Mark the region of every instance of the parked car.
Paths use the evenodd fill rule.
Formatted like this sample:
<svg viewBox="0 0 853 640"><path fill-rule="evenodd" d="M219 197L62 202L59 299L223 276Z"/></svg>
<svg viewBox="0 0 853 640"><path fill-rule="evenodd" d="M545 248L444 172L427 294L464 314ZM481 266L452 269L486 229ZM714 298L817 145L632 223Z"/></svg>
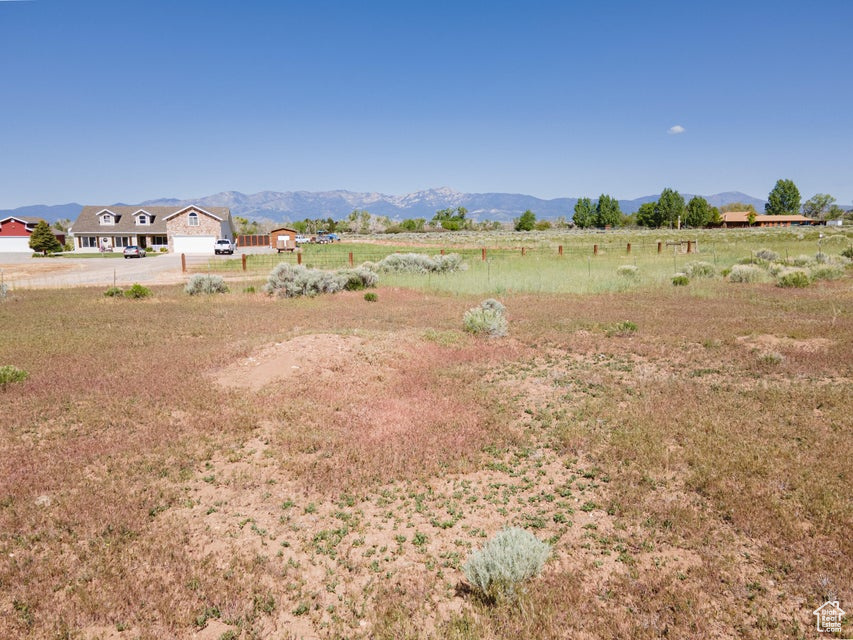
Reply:
<svg viewBox="0 0 853 640"><path fill-rule="evenodd" d="M295 240L296 245L306 244L311 242L311 238L307 236L303 235L296 235Z"/></svg>
<svg viewBox="0 0 853 640"><path fill-rule="evenodd" d="M123 255L125 259L136 257L137 258L144 258L146 254L145 250L138 246L132 245L124 248Z"/></svg>
<svg viewBox="0 0 853 640"><path fill-rule="evenodd" d="M218 239L215 244L215 254L233 254L235 250L235 246L232 240L228 239Z"/></svg>

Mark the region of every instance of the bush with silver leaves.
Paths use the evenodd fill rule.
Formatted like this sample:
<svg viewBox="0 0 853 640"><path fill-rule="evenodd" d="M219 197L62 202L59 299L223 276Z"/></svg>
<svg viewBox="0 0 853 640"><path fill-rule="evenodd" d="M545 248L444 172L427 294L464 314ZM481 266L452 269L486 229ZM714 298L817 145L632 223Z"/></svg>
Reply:
<svg viewBox="0 0 853 640"><path fill-rule="evenodd" d="M470 583L486 598L495 599L506 596L514 597L520 584L540 573L550 553L550 545L541 541L524 529L514 527L502 530L471 555L463 567L463 572Z"/></svg>

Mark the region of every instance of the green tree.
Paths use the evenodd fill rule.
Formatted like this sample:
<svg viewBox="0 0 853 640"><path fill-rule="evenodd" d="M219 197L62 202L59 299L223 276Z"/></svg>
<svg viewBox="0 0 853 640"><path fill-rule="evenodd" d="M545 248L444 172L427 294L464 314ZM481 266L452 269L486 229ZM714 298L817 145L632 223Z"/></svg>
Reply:
<svg viewBox="0 0 853 640"><path fill-rule="evenodd" d="M721 225L723 221L720 210L716 207L712 207L709 222L710 225Z"/></svg>
<svg viewBox="0 0 853 640"><path fill-rule="evenodd" d="M749 226L753 226L755 224L757 217L757 215L755 211L749 211L747 215L747 219Z"/></svg>
<svg viewBox="0 0 853 640"><path fill-rule="evenodd" d="M675 226L680 216L683 215L685 208L685 201L678 191L666 187L661 194L656 207L656 215L659 221L659 226L667 225L671 226Z"/></svg>
<svg viewBox="0 0 853 640"><path fill-rule="evenodd" d="M823 219L831 212L836 199L830 195L818 193L808 200L803 205L803 215L817 219Z"/></svg>
<svg viewBox="0 0 853 640"><path fill-rule="evenodd" d="M749 211L756 212L754 205L740 202L731 202L733 203L728 203L722 206L720 210L722 213L736 211L734 212Z"/></svg>
<svg viewBox="0 0 853 640"><path fill-rule="evenodd" d="M237 226L237 235L255 235L260 233L259 224L255 221L251 221L244 217L239 216L235 216L234 220Z"/></svg>
<svg viewBox="0 0 853 640"><path fill-rule="evenodd" d="M454 231L470 227L470 221L466 219L468 211L465 207L460 206L455 208L448 208L437 211L432 220L433 224L438 224L446 230Z"/></svg>
<svg viewBox="0 0 853 640"><path fill-rule="evenodd" d="M599 227L607 227L605 226L616 227L621 223L622 217L622 213L619 206L618 200L602 193L596 205L595 214L595 224Z"/></svg>
<svg viewBox="0 0 853 640"><path fill-rule="evenodd" d="M795 184L791 180L779 179L768 196L768 201L765 206L765 213L769 215L795 215L800 213L800 194Z"/></svg>
<svg viewBox="0 0 853 640"><path fill-rule="evenodd" d="M583 229L593 226L595 219L595 211L590 198L580 198L574 208L573 221L576 227Z"/></svg>
<svg viewBox="0 0 853 640"><path fill-rule="evenodd" d="M548 220L542 220L536 221L534 229L538 231L542 231L547 230L552 228L552 223Z"/></svg>
<svg viewBox="0 0 853 640"><path fill-rule="evenodd" d="M399 226L402 229L409 232L418 232L423 231L425 226L426 220L422 218L417 218L415 219L407 219L402 221Z"/></svg>
<svg viewBox="0 0 853 640"><path fill-rule="evenodd" d="M661 220L659 219L656 201L652 201L641 204L636 214L636 220L638 225L653 228L661 227Z"/></svg>
<svg viewBox="0 0 853 640"><path fill-rule="evenodd" d="M30 248L37 252L42 252L44 256L49 252L61 251L62 247L55 235L46 221L40 220L36 225L30 237L29 242Z"/></svg>
<svg viewBox="0 0 853 640"><path fill-rule="evenodd" d="M683 219L685 225L694 228L701 228L707 226L711 221L712 213L712 209L706 199L700 196L694 196L688 203L685 208Z"/></svg>
<svg viewBox="0 0 853 640"><path fill-rule="evenodd" d="M516 218L514 227L516 231L530 231L534 229L536 222L536 216L532 211L528 209L517 219Z"/></svg>

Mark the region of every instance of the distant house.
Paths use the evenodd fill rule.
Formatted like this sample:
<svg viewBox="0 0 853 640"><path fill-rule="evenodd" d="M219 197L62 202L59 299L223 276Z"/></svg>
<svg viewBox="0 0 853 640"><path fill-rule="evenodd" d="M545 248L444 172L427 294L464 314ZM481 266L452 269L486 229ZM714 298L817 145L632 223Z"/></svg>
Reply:
<svg viewBox="0 0 853 640"><path fill-rule="evenodd" d="M29 245L30 237L37 223L43 220L41 218L37 218L18 216L9 216L0 220L0 253L21 252L33 252ZM65 235L54 231L54 234L62 245L65 241Z"/></svg>
<svg viewBox="0 0 853 640"><path fill-rule="evenodd" d="M214 243L219 238L235 239L230 209L223 207L202 207L190 205L179 207L149 206L85 206L72 227L76 251L87 252L108 251L134 245L155 250L167 249L176 253L214 253Z"/></svg>
<svg viewBox="0 0 853 640"><path fill-rule="evenodd" d="M753 226L749 224L749 211L733 211L721 213L721 222L720 226L723 228L731 228L755 226L758 227L788 227L792 226L817 224L817 221L802 215L777 215L755 214L755 218Z"/></svg>

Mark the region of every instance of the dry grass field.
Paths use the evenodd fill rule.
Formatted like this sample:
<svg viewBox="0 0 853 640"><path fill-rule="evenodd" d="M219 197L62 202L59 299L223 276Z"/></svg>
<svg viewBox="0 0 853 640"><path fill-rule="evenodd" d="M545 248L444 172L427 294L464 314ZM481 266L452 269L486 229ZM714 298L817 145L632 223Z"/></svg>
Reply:
<svg viewBox="0 0 853 640"><path fill-rule="evenodd" d="M16 291L0 305L0 362L26 369L30 377L0 391L0 638L96 639L494 638L816 638L814 609L830 598L853 610L853 291L849 268L846 277L800 289L712 280L698 288L659 286L596 294L506 293L509 336L497 339L476 338L462 331L462 314L486 296L380 285L373 304L354 291L310 299L275 299L233 287L230 294L190 298L178 287L161 287L147 300L104 299L102 289ZM488 602L472 591L460 568L470 553L508 524L523 527L553 545L545 570L512 600Z"/></svg>

